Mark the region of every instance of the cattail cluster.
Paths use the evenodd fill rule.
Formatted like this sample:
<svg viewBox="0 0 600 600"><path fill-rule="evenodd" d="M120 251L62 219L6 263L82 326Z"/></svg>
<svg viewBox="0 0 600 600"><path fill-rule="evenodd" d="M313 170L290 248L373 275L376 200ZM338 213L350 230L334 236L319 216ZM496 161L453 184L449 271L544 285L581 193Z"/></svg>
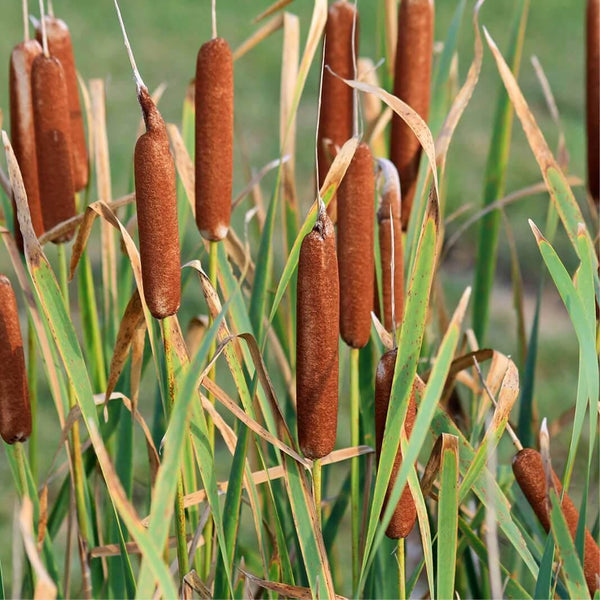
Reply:
<svg viewBox="0 0 600 600"><path fill-rule="evenodd" d="M586 99L587 119L588 167L588 182L589 192L597 206L600 201L600 0L588 0L587 4L586 25L586 47L587 51L586 60L586 87L587 95Z"/></svg>
<svg viewBox="0 0 600 600"><path fill-rule="evenodd" d="M376 449L378 457L380 457L385 428L396 362L397 350L393 349L385 353L381 358L376 371L375 400ZM402 493L386 531L386 535L393 539L406 538L413 528L416 521L416 507L407 484L403 489ZM416 404L413 392L410 398L404 426L407 437L411 434L416 417ZM392 473L385 498L384 511L387 504L399 470L402 463L402 454L399 448L394 461Z"/></svg>
<svg viewBox="0 0 600 600"><path fill-rule="evenodd" d="M535 450L528 447L518 452L513 461L513 472L518 483L546 532L550 530L550 517L547 498L548 493L547 482L541 455ZM595 590L599 588L600 568L600 551L597 544L586 527L585 533L584 554L584 572L590 595L594 595ZM564 494L561 505L563 514L571 535L574 540L579 519L579 513L568 495ZM553 470L552 477L558 497L562 492L562 486L558 477Z"/></svg>
<svg viewBox="0 0 600 600"><path fill-rule="evenodd" d="M31 433L32 421L22 338L19 324L17 304L14 292L9 280L5 275L0 275L0 434L4 441L9 444L25 441Z"/></svg>
<svg viewBox="0 0 600 600"><path fill-rule="evenodd" d="M234 102L233 61L231 50L226 40L217 37L203 44L198 53L196 67L195 90L195 184L196 222L201 235L208 240L217 241L223 239L226 235L230 224L233 168L233 136Z"/></svg>
<svg viewBox="0 0 600 600"><path fill-rule="evenodd" d="M374 254L375 182L373 158L369 146L365 143L360 143L338 190L337 198L338 266L340 282L340 333L343 340L352 348L363 348L368 342L371 328L371 315L374 293Z"/></svg>
<svg viewBox="0 0 600 600"><path fill-rule="evenodd" d="M395 68L394 95L408 104L426 121L428 117L434 28L434 9L433 0L403 0L400 4L398 19L398 33ZM421 152L421 147L414 133L398 115L394 114L392 120L390 156L398 171L402 190L402 219L403 229L407 228L414 198Z"/></svg>
<svg viewBox="0 0 600 600"><path fill-rule="evenodd" d="M321 210L317 218L315 225L302 242L299 257L297 291L297 424L300 447L305 456L311 459L318 459L330 453L335 445L337 428L339 359L338 355L339 315L338 267L336 253L334 227L325 210Z"/></svg>

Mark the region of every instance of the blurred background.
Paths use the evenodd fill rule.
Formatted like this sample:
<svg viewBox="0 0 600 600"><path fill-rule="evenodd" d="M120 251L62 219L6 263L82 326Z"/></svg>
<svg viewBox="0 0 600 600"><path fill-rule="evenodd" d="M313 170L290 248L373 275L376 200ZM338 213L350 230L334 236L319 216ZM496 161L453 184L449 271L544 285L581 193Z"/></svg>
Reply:
<svg viewBox="0 0 600 600"><path fill-rule="evenodd" d="M559 131L550 116L530 59L537 56L546 74L555 97L566 136L570 173L585 179L584 100L584 0L531 2L519 83L551 148L555 150ZM132 157L140 116L133 79L112 0L54 0L54 12L69 24L78 69L84 79L101 78L105 80L108 129L114 199L132 190ZM164 82L167 86L159 107L166 121L180 125L183 97L194 73L197 48L211 36L210 0L172 0L166 3L147 0L121 0L120 5L141 76L151 91ZM235 118L236 138L234 195L245 186L242 152L250 166L256 170L278 156L279 92L282 33L278 31L235 63ZM447 226L446 239L481 205L484 172L500 80L492 57L486 45L479 84L451 143L447 168L447 217L466 204L470 209ZM539 414L555 419L575 403L577 348L575 336L555 289L550 283L544 293L536 390ZM524 282L526 326L529 332L541 268L539 253L526 220L530 217L543 229L549 196L539 193L505 209L516 239ZM298 114L297 173L302 217L313 200L314 150L319 75L317 67L313 64ZM502 231L488 344L509 355L517 353L516 324L510 279L510 259L505 236ZM259 27L251 20L271 4L271 0L217 0L218 31L235 49ZM472 284L478 225L470 226L447 257L442 272L450 309L466 285ZM3 127L8 129L8 67L11 48L22 40L21 0L2 0L0 16L0 102L4 117ZM506 194L541 181L539 170L516 118L506 184ZM360 55L378 61L384 51L382 35L383 1L360 0ZM480 23L487 27L502 51L506 46L515 2L488 0L480 12ZM458 50L458 73L461 86L473 57L472 0L468 1L460 31ZM4 458L0 458L0 532L9 524L12 517L10 474ZM436 41L443 41L459 0L436 0ZM300 16L302 45L308 30L313 1L295 0L287 8ZM47 455L40 463L42 475L55 449L58 423L52 423ZM575 260L561 232L555 244L561 256L571 268ZM0 246L0 270L13 275L4 246ZM573 189L586 216L587 210L584 187ZM274 181L270 174L262 187L267 199ZM30 14L40 17L37 2L30 1ZM11 554L8 545L1 545L0 560ZM49 408L49 419L56 421L53 408ZM556 454L566 452L557 441ZM577 480L571 490L577 497ZM93 188L89 199L97 199Z"/></svg>

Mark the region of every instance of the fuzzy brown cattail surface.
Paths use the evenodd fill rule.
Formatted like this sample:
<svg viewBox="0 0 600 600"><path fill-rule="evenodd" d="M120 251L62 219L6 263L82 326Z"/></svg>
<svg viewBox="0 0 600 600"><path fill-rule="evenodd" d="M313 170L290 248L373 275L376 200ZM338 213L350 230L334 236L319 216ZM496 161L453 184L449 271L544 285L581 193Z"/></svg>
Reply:
<svg viewBox="0 0 600 600"><path fill-rule="evenodd" d="M32 91L39 189L44 229L49 230L63 221L76 215L74 184L72 179L70 124L67 90L64 71L60 62L57 58L40 54L34 60L32 67ZM70 232L54 240L57 243L68 241L74 233Z"/></svg>
<svg viewBox="0 0 600 600"><path fill-rule="evenodd" d="M600 204L600 0L588 0L587 4L586 25L587 50L586 63L586 85L587 95L586 99L587 119L588 167L588 182L589 192L596 204Z"/></svg>
<svg viewBox="0 0 600 600"><path fill-rule="evenodd" d="M378 460L381 453L391 391L395 368L397 349L393 349L385 353L381 358L376 371L375 390L375 409L376 445ZM386 530L386 534L389 538L396 539L407 537L412 530L416 521L416 507L407 484L403 490L390 522ZM408 438L411 434L416 417L416 404L413 391L410 398L405 421L405 430ZM402 462L402 455L400 447L395 458L392 473L386 494L383 511L387 505L388 500Z"/></svg>
<svg viewBox="0 0 600 600"><path fill-rule="evenodd" d="M536 450L529 448L523 448L513 459L513 472L520 487L547 533L550 529L550 518L547 501L547 482L541 455ZM584 550L584 573L589 590L592 597L598 586L600 575L600 551L597 544L586 527ZM578 511L569 496L565 494L562 500L562 511L572 537L575 538L579 516ZM555 488L559 498L562 491L562 484L553 470L552 475Z"/></svg>
<svg viewBox="0 0 600 600"><path fill-rule="evenodd" d="M398 326L402 320L404 297L404 264L402 230L400 216L401 212L400 183L397 171L393 164L386 159L379 159L383 182L380 191L380 204L377 212L382 281L383 321L386 329L393 332L394 326Z"/></svg>
<svg viewBox="0 0 600 600"><path fill-rule="evenodd" d="M398 33L395 68L394 95L408 104L426 121L428 117L429 108L434 26L434 7L433 0L403 0L400 5L398 17ZM419 164L421 153L421 147L414 133L398 115L394 114L392 119L390 157L398 170L402 191L402 219L403 229L407 228L415 194Z"/></svg>
<svg viewBox="0 0 600 600"><path fill-rule="evenodd" d="M74 189L78 191L86 187L88 182L89 174L88 158L85 135L84 121L79 98L78 83L71 37L68 27L63 20L46 15L44 18L49 51L50 55L58 59L63 67L67 89L70 127L72 172ZM38 40L42 44L42 34L41 27L36 27L36 36Z"/></svg>
<svg viewBox="0 0 600 600"><path fill-rule="evenodd" d="M15 295L9 279L5 275L0 275L0 434L4 441L9 444L25 441L31 433L32 421L22 337L19 324L18 311Z"/></svg>
<svg viewBox="0 0 600 600"><path fill-rule="evenodd" d="M145 87L139 87L138 99L141 106L147 131L137 140L134 157L135 188L142 274L145 300L152 315L156 318L161 319L174 314L179 308L181 291L180 255L177 211L176 178L174 162L169 147L169 141L164 120Z"/></svg>
<svg viewBox="0 0 600 600"><path fill-rule="evenodd" d="M318 186L321 188L336 152L336 146L340 147L352 136L353 126L353 90L326 68L323 73L317 146L317 155L319 179ZM329 9L325 31L324 52L324 65L329 67L336 75L351 80L354 75L354 67L352 38L354 21L357 16L356 10L352 3L344 1L336 1ZM355 40L358 40L358 21L357 23ZM353 46L357 52L357 41Z"/></svg>
<svg viewBox="0 0 600 600"><path fill-rule="evenodd" d="M322 458L331 452L335 445L337 429L339 356L338 351L339 327L339 297L337 263L334 226L324 210L319 212L313 230L306 235L301 245L298 267L297 300L297 422L299 442L304 455L311 459Z"/></svg>
<svg viewBox="0 0 600 600"><path fill-rule="evenodd" d="M214 242L226 237L230 222L232 197L234 100L233 60L229 44L222 38L215 38L202 45L197 56L195 88L195 174L196 220L199 231L204 238Z"/></svg>
<svg viewBox="0 0 600 600"><path fill-rule="evenodd" d="M337 247L340 284L340 333L343 340L353 348L365 347L369 339L371 327L371 315L374 293L373 287L374 259L375 180L373 158L367 143L360 143L338 190L337 225L338 240Z"/></svg>
<svg viewBox="0 0 600 600"><path fill-rule="evenodd" d="M36 235L40 236L44 231L44 226L41 208L38 181L38 169L35 140L35 133L31 83L32 66L35 58L42 53L42 46L35 40L29 40L16 45L11 54L9 84L11 141L23 179L33 227ZM16 215L16 207L14 211L15 236L19 249L23 252L23 241Z"/></svg>

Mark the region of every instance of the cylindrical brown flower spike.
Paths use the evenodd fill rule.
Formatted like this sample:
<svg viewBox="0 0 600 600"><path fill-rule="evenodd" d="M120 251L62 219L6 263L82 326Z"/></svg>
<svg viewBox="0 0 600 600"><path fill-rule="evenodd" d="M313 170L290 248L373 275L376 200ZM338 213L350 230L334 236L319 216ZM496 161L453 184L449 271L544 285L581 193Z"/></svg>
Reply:
<svg viewBox="0 0 600 600"><path fill-rule="evenodd" d="M375 409L376 443L378 460L381 453L383 438L396 362L397 350L393 349L385 353L380 360L376 372L375 395ZM402 493L386 531L386 535L390 538L395 539L407 537L413 528L416 520L416 507L407 484L403 489ZM405 430L408 438L411 434L416 417L416 404L413 392L410 398L405 423ZM402 455L400 447L395 458L392 473L386 494L383 511L387 505L388 500L402 462Z"/></svg>
<svg viewBox="0 0 600 600"><path fill-rule="evenodd" d="M234 93L232 53L228 43L222 38L214 38L201 46L197 58L195 88L195 176L196 220L199 231L204 238L214 242L226 237L230 222L232 195L233 157Z"/></svg>
<svg viewBox="0 0 600 600"><path fill-rule="evenodd" d="M142 86L137 93L142 110L147 131L138 140L135 147L134 166L136 200L142 275L145 299L151 313L158 320L174 314L179 309L181 290L180 257L177 212L176 177L174 163L169 147L168 135L164 121L146 88Z"/></svg>
<svg viewBox="0 0 600 600"><path fill-rule="evenodd" d="M31 433L31 413L27 379L22 338L20 330L16 300L10 281L6 276L0 274L0 434L5 442L9 444L25 441Z"/></svg>
<svg viewBox="0 0 600 600"><path fill-rule="evenodd" d="M36 152L34 120L32 99L31 80L32 67L34 59L43 52L39 43L34 40L29 40L16 45L11 54L9 84L11 141L21 172L27 196L28 204L34 231L38 237L44 232L44 227L40 202L38 180L38 169ZM23 252L23 242L16 214L16 207L14 211L15 235L18 247Z"/></svg>
<svg viewBox="0 0 600 600"><path fill-rule="evenodd" d="M518 483L545 530L550 531L550 518L547 502L547 483L541 455L535 450L528 447L518 452L513 461L513 472ZM585 532L584 555L584 572L590 595L594 595L595 590L599 588L600 576L600 549L587 528ZM567 494L562 498L562 510L571 535L574 540L580 514ZM552 477L559 498L562 491L562 486L556 474L552 471Z"/></svg>
<svg viewBox="0 0 600 600"><path fill-rule="evenodd" d="M63 69L59 60L54 57L39 54L35 59L32 66L32 92L40 200L45 231L49 230L63 221L76 215L75 200L71 166L71 147L69 109L66 83ZM62 237L53 241L57 243L68 241L74 233L70 232Z"/></svg>
<svg viewBox="0 0 600 600"><path fill-rule="evenodd" d="M373 158L367 143L361 143L358 147L338 190L337 226L338 238L337 248L340 283L340 333L343 340L353 348L360 348L366 345L369 339L371 326L371 312L373 305L374 240L375 198L375 184Z"/></svg>
<svg viewBox="0 0 600 600"><path fill-rule="evenodd" d="M404 265L402 230L400 218L401 209L400 192L400 183L397 171L393 164L386 159L379 159L383 180L380 203L377 215L379 227L378 231L381 261L382 283L382 292L384 316L384 326L390 332L401 323L403 314L404 292L404 279L403 275Z"/></svg>
<svg viewBox="0 0 600 600"><path fill-rule="evenodd" d="M299 254L297 293L297 420L299 443L304 455L311 459L322 458L331 452L335 445L337 428L339 359L338 354L339 322L339 293L334 226L323 209L317 217L314 228L303 240Z"/></svg>
<svg viewBox="0 0 600 600"><path fill-rule="evenodd" d="M72 171L74 190L79 191L87 186L89 173L88 159L85 135L84 121L80 104L77 75L70 33L66 23L60 19L49 16L44 16L49 50L51 55L59 60L64 70L68 98L71 139L71 149ZM42 36L41 25L35 30L38 41L42 44Z"/></svg>
<svg viewBox="0 0 600 600"><path fill-rule="evenodd" d="M319 180L318 185L322 186L336 151L335 146L341 147L352 135L353 127L353 90L326 68L323 73L317 147L317 153ZM355 8L351 2L337 1L329 8L325 31L324 54L324 62L337 76L352 80L354 73L354 67L352 41L353 24L356 17L356 39L357 41L358 20ZM357 42L354 46L357 52Z"/></svg>
<svg viewBox="0 0 600 600"><path fill-rule="evenodd" d="M587 97L586 101L587 113L588 172L588 180L589 192L597 206L600 202L600 64L600 0L588 0L587 5L586 26L587 32L587 54L586 58L587 72Z"/></svg>
<svg viewBox="0 0 600 600"><path fill-rule="evenodd" d="M424 120L428 119L434 27L434 7L433 0L403 0L400 5L398 20L398 34L395 69L394 94L414 109ZM394 114L392 120L390 156L399 173L402 190L402 219L403 229L407 228L414 198L421 152L421 147L414 133L398 115Z"/></svg>

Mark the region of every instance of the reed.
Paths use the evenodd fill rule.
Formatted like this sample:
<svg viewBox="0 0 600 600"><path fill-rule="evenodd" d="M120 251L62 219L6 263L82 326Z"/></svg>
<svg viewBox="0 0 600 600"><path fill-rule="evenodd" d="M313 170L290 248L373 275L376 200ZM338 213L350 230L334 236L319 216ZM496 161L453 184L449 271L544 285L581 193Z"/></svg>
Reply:
<svg viewBox="0 0 600 600"><path fill-rule="evenodd" d="M586 16L586 95L587 136L588 184L589 192L597 206L600 201L600 64L600 0L588 0Z"/></svg>

